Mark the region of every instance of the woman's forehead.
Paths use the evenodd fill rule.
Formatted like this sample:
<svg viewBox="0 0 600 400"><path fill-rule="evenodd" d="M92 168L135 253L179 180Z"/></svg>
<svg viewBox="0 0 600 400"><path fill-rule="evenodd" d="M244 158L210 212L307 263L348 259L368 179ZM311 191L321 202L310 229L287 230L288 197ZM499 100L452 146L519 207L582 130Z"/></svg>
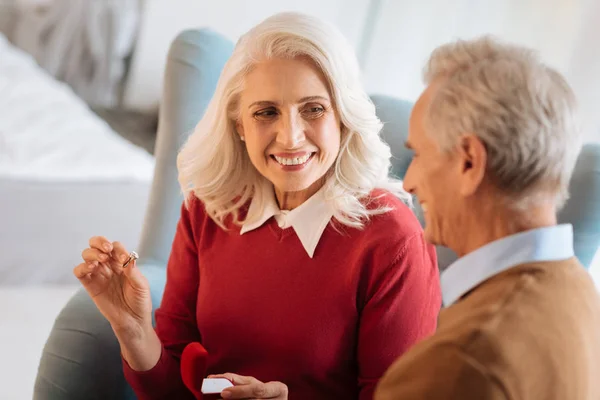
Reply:
<svg viewBox="0 0 600 400"><path fill-rule="evenodd" d="M269 101L274 103L289 102L296 102L311 97L319 97L329 100L330 96L325 78L321 71L313 63L300 59L274 59L258 63L245 77L242 93L243 102L247 104L262 101Z"/></svg>

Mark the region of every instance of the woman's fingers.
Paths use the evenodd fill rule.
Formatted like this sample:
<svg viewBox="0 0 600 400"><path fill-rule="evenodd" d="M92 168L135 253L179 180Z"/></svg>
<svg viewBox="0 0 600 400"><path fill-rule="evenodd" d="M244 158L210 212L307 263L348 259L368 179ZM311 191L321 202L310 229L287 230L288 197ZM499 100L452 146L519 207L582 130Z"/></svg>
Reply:
<svg viewBox="0 0 600 400"><path fill-rule="evenodd" d="M288 389L286 385L281 382L275 381L264 383L253 377L247 376L243 376L231 373L224 373L226 374L210 375L207 378L224 378L229 380L234 386L223 390L220 395L226 399L266 399L287 400L288 396Z"/></svg>
<svg viewBox="0 0 600 400"><path fill-rule="evenodd" d="M110 259L109 255L95 248L86 248L82 253L82 257L84 261L88 262L88 263L96 261L101 263L106 262Z"/></svg>
<svg viewBox="0 0 600 400"><path fill-rule="evenodd" d="M96 236L91 238L89 242L90 248L85 249L82 253L82 258L88 263L93 262L104 263L112 272L110 275L115 274L120 275L123 271L123 264L129 259L129 254L123 245L119 242L109 242L104 236ZM98 272L104 272L103 276L109 275L103 269Z"/></svg>
<svg viewBox="0 0 600 400"><path fill-rule="evenodd" d="M111 253L114 249L114 245L102 236L94 236L89 241L90 247L85 249L82 253L82 257L87 263L95 262L99 264L105 264L106 268L112 269L113 273L120 274L120 269L118 265L118 261L114 259L113 255ZM98 272L103 276L112 276L112 273L107 275L105 268L98 268Z"/></svg>
<svg viewBox="0 0 600 400"><path fill-rule="evenodd" d="M107 265L105 264L101 264L98 270L100 274L101 275L108 280L112 278L113 274L113 272L111 268Z"/></svg>
<svg viewBox="0 0 600 400"><path fill-rule="evenodd" d="M82 253L82 257L85 262L74 268L74 273L78 279L85 283L96 276L105 279L110 280L116 275L124 274L130 282L132 287L142 290L148 290L148 281L137 267L134 259L124 269L123 265L129 260L129 253L121 242L109 242L104 236L94 236L89 241L90 247L85 249Z"/></svg>
<svg viewBox="0 0 600 400"><path fill-rule="evenodd" d="M119 242L113 242L112 245L111 260L110 265L112 272L118 275L122 274L125 270L123 267L129 258L129 254L123 245Z"/></svg>
<svg viewBox="0 0 600 400"><path fill-rule="evenodd" d="M127 261L129 257L129 253L125 248L120 242L113 242L112 245L113 250L112 251L112 255L114 259L118 261L121 265L121 267Z"/></svg>
<svg viewBox="0 0 600 400"><path fill-rule="evenodd" d="M223 374L226 376L230 376L230 380L234 383L234 386L223 390L220 395L226 399L266 399L287 400L288 394L288 390L286 385L280 382L270 382L264 383L252 377L246 377L233 374Z"/></svg>
<svg viewBox="0 0 600 400"><path fill-rule="evenodd" d="M113 273L110 267L104 263L99 263L96 261L89 263L82 263L75 267L73 271L74 275L79 279L81 283L85 285L88 284L95 279L98 278L109 280L113 277Z"/></svg>
<svg viewBox="0 0 600 400"><path fill-rule="evenodd" d="M254 382L257 382L258 380L252 377L239 375L238 374L230 373L225 373L223 374L219 374L209 375L208 378L223 378L229 380L232 384L237 385L243 385L250 384Z"/></svg>
<svg viewBox="0 0 600 400"><path fill-rule="evenodd" d="M89 278L89 274L93 273L96 269L97 269L98 265L97 263L81 263L74 268L73 272L76 277L80 280Z"/></svg>
<svg viewBox="0 0 600 400"><path fill-rule="evenodd" d="M103 252L108 253L112 252L113 248L112 244L109 240L102 236L94 236L89 240L89 244L90 248L94 248Z"/></svg>

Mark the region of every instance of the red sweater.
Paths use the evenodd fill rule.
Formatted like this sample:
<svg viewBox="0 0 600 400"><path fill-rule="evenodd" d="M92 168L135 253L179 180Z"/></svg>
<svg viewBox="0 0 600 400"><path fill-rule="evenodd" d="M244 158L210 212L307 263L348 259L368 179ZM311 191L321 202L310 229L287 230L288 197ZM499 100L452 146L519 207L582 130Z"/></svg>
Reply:
<svg viewBox="0 0 600 400"><path fill-rule="evenodd" d="M167 269L167 281L161 305L156 311L156 331L164 347L158 364L149 371L135 372L124 362L125 376L140 399L175 398L180 399L193 398L182 383L178 361L184 348L189 342L200 341L209 353L208 374L231 372L254 377L262 381L280 381L288 385L291 400L371 399L375 385L392 362L418 341L434 332L441 301L435 249L424 240L421 226L411 210L390 194L375 203L393 205L394 210L372 218L363 230L330 224L323 233L312 260L307 254L292 228L281 230L273 217L259 228L243 235L233 225L226 231L217 226L207 215L200 200L192 200L188 209L182 209Z"/></svg>

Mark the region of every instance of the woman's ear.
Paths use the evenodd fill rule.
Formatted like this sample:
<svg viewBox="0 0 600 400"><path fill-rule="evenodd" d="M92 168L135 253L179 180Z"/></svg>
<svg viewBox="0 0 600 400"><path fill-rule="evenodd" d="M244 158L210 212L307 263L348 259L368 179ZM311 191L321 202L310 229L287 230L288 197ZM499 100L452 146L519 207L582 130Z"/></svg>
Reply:
<svg viewBox="0 0 600 400"><path fill-rule="evenodd" d="M236 130L240 137L241 138L243 138L245 136L244 132L244 128L242 122L238 119L235 124L236 124Z"/></svg>
<svg viewBox="0 0 600 400"><path fill-rule="evenodd" d="M242 142L245 141L244 129L243 125L240 120L237 120L236 123L236 131L239 136L239 137Z"/></svg>

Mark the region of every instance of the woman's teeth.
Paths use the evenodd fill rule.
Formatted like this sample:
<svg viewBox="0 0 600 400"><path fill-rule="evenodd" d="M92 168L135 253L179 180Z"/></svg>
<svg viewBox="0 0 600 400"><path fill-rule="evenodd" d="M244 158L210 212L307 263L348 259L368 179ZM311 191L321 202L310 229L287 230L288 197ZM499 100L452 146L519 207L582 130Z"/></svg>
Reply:
<svg viewBox="0 0 600 400"><path fill-rule="evenodd" d="M310 157L311 157L312 153L309 153L302 157L290 158L286 158L275 156L274 157L279 164L284 165L300 165L306 163Z"/></svg>

